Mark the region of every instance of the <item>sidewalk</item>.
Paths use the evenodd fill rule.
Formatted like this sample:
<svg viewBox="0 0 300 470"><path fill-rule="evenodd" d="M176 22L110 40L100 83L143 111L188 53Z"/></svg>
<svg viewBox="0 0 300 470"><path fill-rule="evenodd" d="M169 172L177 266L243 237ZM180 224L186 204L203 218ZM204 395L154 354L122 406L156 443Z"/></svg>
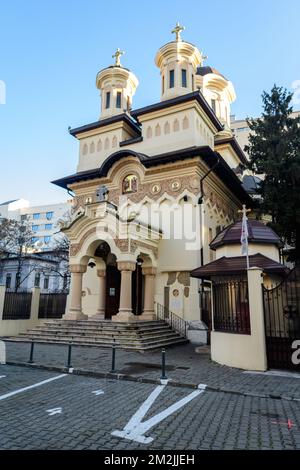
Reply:
<svg viewBox="0 0 300 470"><path fill-rule="evenodd" d="M166 373L170 385L196 387L201 383L206 384L210 389L253 396L300 400L300 374L293 376L284 377L261 374L249 374L240 370L217 364L210 360L209 351L207 347L200 348L200 353L195 353L195 347L189 344L170 348L166 350ZM141 353L116 350L116 368L119 379L131 380L155 383L159 383L161 375L161 351ZM113 377L109 372L111 368L111 349L106 349L72 346L72 365L74 372L98 376ZM67 361L68 347L64 345L37 344L34 348L34 362L36 366L61 369L66 367ZM7 350L7 363L26 364L29 359L30 343L6 342Z"/></svg>

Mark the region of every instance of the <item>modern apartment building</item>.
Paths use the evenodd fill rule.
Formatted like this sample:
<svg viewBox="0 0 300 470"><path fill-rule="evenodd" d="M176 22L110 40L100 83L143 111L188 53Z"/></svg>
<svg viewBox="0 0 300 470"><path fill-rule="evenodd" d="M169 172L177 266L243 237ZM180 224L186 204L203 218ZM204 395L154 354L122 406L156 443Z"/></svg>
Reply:
<svg viewBox="0 0 300 470"><path fill-rule="evenodd" d="M248 156L244 149L246 145L248 145L250 130L246 119L238 120L236 119L234 115L232 115L231 118L231 129L234 135L240 146L244 151L247 157ZM300 111L294 111L290 116L295 118L300 115Z"/></svg>
<svg viewBox="0 0 300 470"><path fill-rule="evenodd" d="M54 243L57 238L58 233L60 229L58 221L67 217L71 209L71 201L69 201L62 203L37 206L30 206L29 201L22 199L17 199L15 200L7 201L1 204L0 205L0 219L3 218L13 219L21 221L27 221L32 231L32 241L38 249L48 251Z"/></svg>

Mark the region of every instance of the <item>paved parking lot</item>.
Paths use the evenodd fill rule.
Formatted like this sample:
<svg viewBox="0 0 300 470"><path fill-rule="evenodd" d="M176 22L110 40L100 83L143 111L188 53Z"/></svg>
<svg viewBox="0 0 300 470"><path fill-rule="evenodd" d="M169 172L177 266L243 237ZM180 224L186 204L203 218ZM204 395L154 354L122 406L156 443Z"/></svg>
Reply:
<svg viewBox="0 0 300 470"><path fill-rule="evenodd" d="M149 450L172 449L300 449L300 402L247 396L207 390L203 384L197 390L181 387L174 387L134 382L92 378L8 365L0 365L0 414L1 418L0 439L0 449L86 449L123 450L145 449Z"/></svg>

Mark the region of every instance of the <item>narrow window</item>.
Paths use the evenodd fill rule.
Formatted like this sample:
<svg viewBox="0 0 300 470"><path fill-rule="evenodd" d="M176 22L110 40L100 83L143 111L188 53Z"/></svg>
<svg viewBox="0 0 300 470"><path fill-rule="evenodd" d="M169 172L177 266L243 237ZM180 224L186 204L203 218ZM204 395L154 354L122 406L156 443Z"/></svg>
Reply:
<svg viewBox="0 0 300 470"><path fill-rule="evenodd" d="M182 87L185 87L186 89L187 85L187 73L186 69L182 69L181 71L182 81Z"/></svg>
<svg viewBox="0 0 300 470"><path fill-rule="evenodd" d="M130 99L128 95L127 97L127 109L129 112L130 108Z"/></svg>
<svg viewBox="0 0 300 470"><path fill-rule="evenodd" d="M121 92L117 92L116 105L117 108L121 108Z"/></svg>
<svg viewBox="0 0 300 470"><path fill-rule="evenodd" d="M164 93L165 85L165 78L163 75L162 80L162 95Z"/></svg>
<svg viewBox="0 0 300 470"><path fill-rule="evenodd" d="M214 112L216 113L216 100L214 99L211 100L211 105Z"/></svg>
<svg viewBox="0 0 300 470"><path fill-rule="evenodd" d="M34 287L40 287L40 275L38 272L36 275L35 273L34 283Z"/></svg>
<svg viewBox="0 0 300 470"><path fill-rule="evenodd" d="M11 286L11 282L12 278L11 274L7 274L6 277L6 287L8 290Z"/></svg>
<svg viewBox="0 0 300 470"><path fill-rule="evenodd" d="M44 289L47 290L48 290L49 286L49 277L45 277L44 280Z"/></svg>
<svg viewBox="0 0 300 470"><path fill-rule="evenodd" d="M170 70L169 75L169 88L173 88L174 86L174 70Z"/></svg>
<svg viewBox="0 0 300 470"><path fill-rule="evenodd" d="M192 92L194 89L194 74L191 75L192 85Z"/></svg>
<svg viewBox="0 0 300 470"><path fill-rule="evenodd" d="M107 92L106 95L106 106L105 106L107 110L110 106L110 92Z"/></svg>
<svg viewBox="0 0 300 470"><path fill-rule="evenodd" d="M16 274L15 283L15 287L17 290L20 286L21 282L21 274L19 273Z"/></svg>

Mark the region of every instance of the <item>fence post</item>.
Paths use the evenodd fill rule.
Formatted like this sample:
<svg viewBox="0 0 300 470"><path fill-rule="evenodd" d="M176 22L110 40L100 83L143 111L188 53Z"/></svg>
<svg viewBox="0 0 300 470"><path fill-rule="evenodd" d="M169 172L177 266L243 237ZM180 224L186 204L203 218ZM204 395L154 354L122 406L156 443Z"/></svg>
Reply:
<svg viewBox="0 0 300 470"><path fill-rule="evenodd" d="M4 318L3 317L4 304L5 296L6 287L4 285L0 285L0 319Z"/></svg>
<svg viewBox="0 0 300 470"><path fill-rule="evenodd" d="M248 281L249 307L250 315L251 335L255 341L255 346L253 349L257 362L258 370L267 370L266 340L264 316L264 309L262 287L262 276L263 272L260 268L252 267L247 271Z"/></svg>
<svg viewBox="0 0 300 470"><path fill-rule="evenodd" d="M162 349L162 371L161 380L166 380L167 378L165 371L166 364L165 363L165 357L166 353L165 349Z"/></svg>
<svg viewBox="0 0 300 470"><path fill-rule="evenodd" d="M31 301L30 318L31 322L32 320L36 322L37 322L38 318L39 307L40 295L40 289L39 287L35 287L31 289L32 295Z"/></svg>

